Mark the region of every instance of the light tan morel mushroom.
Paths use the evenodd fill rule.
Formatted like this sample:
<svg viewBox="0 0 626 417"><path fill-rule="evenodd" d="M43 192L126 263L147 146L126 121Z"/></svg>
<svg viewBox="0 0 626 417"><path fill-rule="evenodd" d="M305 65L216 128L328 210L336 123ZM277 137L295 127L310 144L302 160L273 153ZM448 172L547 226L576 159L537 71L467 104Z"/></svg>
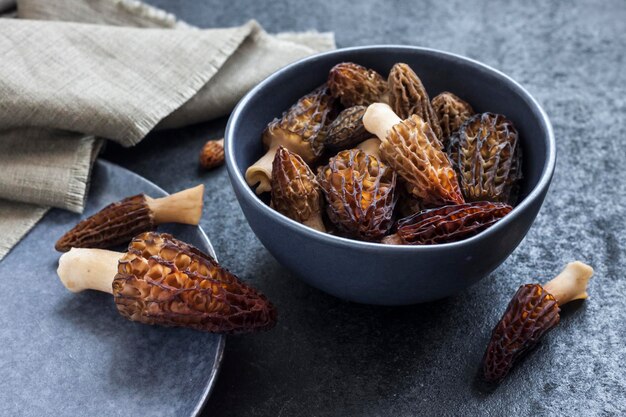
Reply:
<svg viewBox="0 0 626 417"><path fill-rule="evenodd" d="M442 132L437 115L434 110L431 104L430 99L420 79L408 65L403 63L397 63L392 68L389 75L388 80L390 100L391 107L398 116L403 119L408 119L411 115L416 115L429 124L438 140L442 140Z"/></svg>
<svg viewBox="0 0 626 417"><path fill-rule="evenodd" d="M443 92L432 99L432 106L438 118L442 132L442 141L444 148L448 146L449 138L458 131L462 124L475 114L470 104L461 99L452 93L448 92Z"/></svg>
<svg viewBox="0 0 626 417"><path fill-rule="evenodd" d="M271 190L271 207L290 218L319 231L326 232L321 214L322 192L313 172L300 156L281 146L277 151L273 163Z"/></svg>
<svg viewBox="0 0 626 417"><path fill-rule="evenodd" d="M276 323L276 310L263 294L243 283L234 275L222 267L210 256L193 247L166 234L146 232L133 239L126 253L97 249L74 248L60 258L57 272L63 284L72 292L94 289L112 294L119 313L130 320L148 324L187 327L202 331L221 333L243 333L270 329Z"/></svg>
<svg viewBox="0 0 626 417"><path fill-rule="evenodd" d="M68 252L72 247L81 248L107 248L126 243L136 235L142 232L154 230L158 224L169 223L178 223L195 225L199 223L202 213L203 203L204 185L200 185L165 197L154 199L144 194L136 195L111 204L88 218L81 221L73 228L62 236L55 244L55 250L62 252Z"/></svg>
<svg viewBox="0 0 626 417"><path fill-rule="evenodd" d="M574 300L585 299L589 296L586 291L589 279L593 276L593 270L590 266L578 261L566 265L565 269L555 278L543 286L538 284L527 284L520 287L511 300L504 314L494 329L483 359L483 378L489 382L499 382L505 377L520 357L535 346L544 335L560 322L560 306Z"/></svg>
<svg viewBox="0 0 626 417"><path fill-rule="evenodd" d="M279 146L283 146L302 157L308 163L315 161L323 151L324 146L325 130L327 126L329 114L333 108L334 98L329 94L327 86L323 85L300 99L278 119L273 120L264 131L262 139L267 151L261 158L248 168L245 175L247 183L252 187L258 184L256 189L257 195L271 190L271 174L274 157Z"/></svg>
<svg viewBox="0 0 626 417"><path fill-rule="evenodd" d="M224 148L224 139L220 139L218 140L210 140L206 142L201 151L199 161L202 168L206 170L211 170L220 166L224 164L225 157Z"/></svg>
<svg viewBox="0 0 626 417"><path fill-rule="evenodd" d="M439 142L429 125L418 116L414 115L403 121L396 115L388 105L380 103L376 103L369 106L364 116L364 125L368 131L378 136L382 143L380 148L382 159L404 179L410 193L428 207L441 206L447 204L463 204L464 200L459 187L456 173L452 167L447 155L440 149Z"/></svg>
<svg viewBox="0 0 626 417"><path fill-rule="evenodd" d="M392 217L396 200L395 195L396 173L376 158L358 149L344 150L330 159L328 165L323 168L318 176L320 184L324 192L327 202L327 212L330 219L342 232L348 236L370 241L379 241L389 230L393 223Z"/></svg>
<svg viewBox="0 0 626 417"><path fill-rule="evenodd" d="M377 72L354 63L349 62L345 62L336 65L330 70L328 80L328 85L333 96L339 99L342 105L346 107L350 107L360 105L366 106L376 102L388 102L388 86L386 80Z"/></svg>

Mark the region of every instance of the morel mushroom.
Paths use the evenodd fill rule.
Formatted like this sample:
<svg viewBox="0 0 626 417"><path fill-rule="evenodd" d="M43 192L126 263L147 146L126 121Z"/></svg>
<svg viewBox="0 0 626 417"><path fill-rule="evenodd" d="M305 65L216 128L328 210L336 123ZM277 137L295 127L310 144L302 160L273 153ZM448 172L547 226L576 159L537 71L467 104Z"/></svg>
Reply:
<svg viewBox="0 0 626 417"><path fill-rule="evenodd" d="M381 160L380 151L380 146L382 142L378 138L374 137L364 141L359 144L356 148L364 152L369 155L376 157L379 161Z"/></svg>
<svg viewBox="0 0 626 417"><path fill-rule="evenodd" d="M380 103L376 103L369 106L363 118L366 129L377 136L382 141L381 148L382 159L404 179L411 194L421 200L423 204L429 207L451 204L460 204L464 202L458 183L456 173L452 167L447 155L441 150L439 142L428 123L424 122L417 114L403 121L396 115L388 105Z"/></svg>
<svg viewBox="0 0 626 417"><path fill-rule="evenodd" d="M321 214L322 193L314 174L300 156L281 146L277 151L273 163L273 167L271 187L271 207L290 218L320 231L326 232Z"/></svg>
<svg viewBox="0 0 626 417"><path fill-rule="evenodd" d="M424 245L446 243L462 240L477 234L491 226L510 212L512 207L503 203L478 202L456 205L452 205L431 209L424 210L398 221L396 233L383 239L383 243L390 244L417 245Z"/></svg>
<svg viewBox="0 0 626 417"><path fill-rule="evenodd" d="M448 146L449 138L460 128L462 124L475 114L470 104L460 98L452 93L448 92L443 92L432 99L432 106L439 121L442 133L441 137L444 148Z"/></svg>
<svg viewBox="0 0 626 417"><path fill-rule="evenodd" d="M331 221L346 235L370 241L378 241L386 234L392 225L392 215L396 200L395 195L396 173L375 157L357 149L353 149L341 152L330 159L329 164L322 169L318 176L319 181L327 200L327 212Z"/></svg>
<svg viewBox="0 0 626 417"><path fill-rule="evenodd" d="M403 119L409 119L412 115L416 115L429 124L437 139L442 140L442 132L437 115L434 110L431 104L430 99L421 81L414 71L407 64L401 63L397 63L392 68L389 75L388 80L390 100L391 107L398 116Z"/></svg>
<svg viewBox="0 0 626 417"><path fill-rule="evenodd" d="M119 313L130 320L148 324L188 327L202 331L221 333L242 333L270 329L276 323L276 310L264 295L242 282L234 275L219 265L216 260L192 246L165 234L146 232L134 238L125 253L99 249L73 249L61 256L57 272L63 284L72 292L94 289L112 294Z"/></svg>
<svg viewBox="0 0 626 417"><path fill-rule="evenodd" d="M300 99L278 119L273 120L264 131L262 139L267 151L261 158L248 168L245 175L247 183L252 187L259 184L256 189L257 195L271 190L272 165L278 146L283 146L302 157L308 163L313 162L323 151L324 130L327 126L328 117L333 108L333 97L329 94L327 86L323 85Z"/></svg>
<svg viewBox="0 0 626 417"><path fill-rule="evenodd" d="M372 135L365 129L362 120L366 107L364 106L353 106L342 111L337 117L329 126L326 133L325 144L327 148L334 150L346 149L359 143Z"/></svg>
<svg viewBox="0 0 626 417"><path fill-rule="evenodd" d="M224 139L220 139L218 140L210 140L206 142L201 151L199 160L202 168L206 170L211 170L220 166L223 165L225 159L224 146Z"/></svg>
<svg viewBox="0 0 626 417"><path fill-rule="evenodd" d="M458 174L460 186L466 201L480 201L484 200L510 202L511 191L521 177L521 154L518 142L518 134L512 122L502 115L490 113L482 113L474 116L465 122L456 134L450 138L448 153Z"/></svg>
<svg viewBox="0 0 626 417"><path fill-rule="evenodd" d="M536 284L527 284L520 287L511 300L503 316L494 329L483 359L483 378L489 382L499 382L505 377L519 358L525 353L534 347L544 335L560 322L560 306L577 299L584 299L588 297L586 290L589 280L593 274L593 269L588 265L577 261L568 264L558 276L543 286Z"/></svg>
<svg viewBox="0 0 626 417"><path fill-rule="evenodd" d="M139 233L156 229L157 224L170 223L178 223L195 225L199 223L202 213L203 203L204 185L200 185L165 197L154 199L143 194L128 197L118 202L110 204L95 214L81 221L73 228L62 236L55 244L55 250L62 252L68 252L72 247L79 248L107 248L126 243Z"/></svg>
<svg viewBox="0 0 626 417"><path fill-rule="evenodd" d="M350 107L360 105L366 106L376 102L388 102L388 88L386 80L377 72L354 63L349 62L345 62L336 65L330 70L328 80L328 85L332 95L340 100L341 104L346 107Z"/></svg>

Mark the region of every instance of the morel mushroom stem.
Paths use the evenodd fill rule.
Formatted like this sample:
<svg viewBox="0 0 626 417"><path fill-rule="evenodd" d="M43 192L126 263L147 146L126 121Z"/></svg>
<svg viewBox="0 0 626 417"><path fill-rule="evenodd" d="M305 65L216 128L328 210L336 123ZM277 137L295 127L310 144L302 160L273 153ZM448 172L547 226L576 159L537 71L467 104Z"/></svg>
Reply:
<svg viewBox="0 0 626 417"><path fill-rule="evenodd" d="M370 138L360 143L360 144L356 147L365 153L369 155L373 156L380 160L380 147L381 141L377 138Z"/></svg>
<svg viewBox="0 0 626 417"><path fill-rule="evenodd" d="M325 233L326 232L326 228L323 221L321 214L317 214L306 220L301 223L303 224L314 229Z"/></svg>
<svg viewBox="0 0 626 417"><path fill-rule="evenodd" d="M146 201L153 214L155 223L159 224L166 223L178 223L194 225L198 225L202 214L204 187L202 184L165 197L154 199L150 197L146 196Z"/></svg>
<svg viewBox="0 0 626 417"><path fill-rule="evenodd" d="M586 290L589 280L593 274L593 268L579 261L575 261L567 264L563 271L556 277L542 286L546 291L554 296L559 305L563 305L571 301L579 299L586 299L588 296Z"/></svg>
<svg viewBox="0 0 626 417"><path fill-rule="evenodd" d="M275 146L271 146L265 154L257 161L246 170L245 177L248 184L252 187L258 183L256 190L256 194L261 194L264 192L269 192L271 188L272 166L274 158L279 146L277 143Z"/></svg>
<svg viewBox="0 0 626 417"><path fill-rule="evenodd" d="M68 290L75 293L91 289L113 294L112 283L117 272L118 262L124 253L101 249L72 248L60 257L57 272L61 281Z"/></svg>
<svg viewBox="0 0 626 417"><path fill-rule="evenodd" d="M368 107L363 117L363 122L366 129L377 136L381 141L385 141L387 137L387 134L392 127L402 121L393 111L389 105L382 103L374 103Z"/></svg>

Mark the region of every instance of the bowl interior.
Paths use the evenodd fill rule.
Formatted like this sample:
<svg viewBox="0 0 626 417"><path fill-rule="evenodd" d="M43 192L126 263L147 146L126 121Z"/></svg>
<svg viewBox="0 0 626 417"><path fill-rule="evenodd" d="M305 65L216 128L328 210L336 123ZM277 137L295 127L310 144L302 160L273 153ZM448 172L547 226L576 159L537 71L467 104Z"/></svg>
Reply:
<svg viewBox="0 0 626 417"><path fill-rule="evenodd" d="M469 102L476 112L492 112L506 115L515 125L519 133L523 154L523 177L518 205L524 200L541 181L542 177L551 176L549 165L554 163L554 150L550 148L549 122L539 107L522 87L503 74L477 62L454 55L424 48L379 46L338 50L308 58L284 68L263 81L243 99L231 117L227 131L227 153L231 154L229 161L232 165L233 180L245 184L244 171L264 153L261 136L265 127L273 118L278 117L302 96L325 82L329 70L338 62L351 61L376 70L386 77L391 67L399 61L409 65L421 79L431 98L443 91L450 91ZM248 195L254 195L251 189Z"/></svg>

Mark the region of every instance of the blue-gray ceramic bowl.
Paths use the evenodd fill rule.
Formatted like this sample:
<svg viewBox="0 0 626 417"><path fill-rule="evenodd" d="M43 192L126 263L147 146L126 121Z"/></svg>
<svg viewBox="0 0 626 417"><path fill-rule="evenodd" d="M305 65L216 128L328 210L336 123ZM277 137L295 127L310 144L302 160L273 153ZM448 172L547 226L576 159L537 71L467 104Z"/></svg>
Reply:
<svg viewBox="0 0 626 417"><path fill-rule="evenodd" d="M226 131L226 161L232 185L245 216L257 237L279 262L309 284L343 299L369 304L400 305L431 301L457 293L488 275L506 259L523 239L537 215L551 182L556 160L554 136L548 117L538 103L522 86L504 74L485 65L467 58L431 49L402 46L369 46L337 50L309 57L279 70L259 84L242 99L230 117ZM384 245L353 240L322 233L304 226L271 209L246 183L243 173L264 153L260 135L269 121L278 116L299 98L324 82L331 67L343 61L351 61L374 69L386 76L394 63L403 62L411 66L422 80L431 98L443 91L451 91L470 103L478 113L487 111L504 114L513 121L519 132L523 151L523 179L520 202L510 214L490 228L475 236L459 242L427 246Z"/></svg>

